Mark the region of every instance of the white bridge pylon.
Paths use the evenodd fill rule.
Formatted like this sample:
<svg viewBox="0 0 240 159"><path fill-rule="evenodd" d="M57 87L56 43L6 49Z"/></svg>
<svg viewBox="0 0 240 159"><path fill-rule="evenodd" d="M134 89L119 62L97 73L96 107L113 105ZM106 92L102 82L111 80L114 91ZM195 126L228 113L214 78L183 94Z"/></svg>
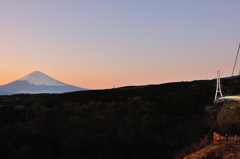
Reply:
<svg viewBox="0 0 240 159"><path fill-rule="evenodd" d="M216 102L219 98L222 98L222 94L220 80L220 71L217 71L217 84L215 97L214 101ZM220 96L219 97L219 95L220 95Z"/></svg>

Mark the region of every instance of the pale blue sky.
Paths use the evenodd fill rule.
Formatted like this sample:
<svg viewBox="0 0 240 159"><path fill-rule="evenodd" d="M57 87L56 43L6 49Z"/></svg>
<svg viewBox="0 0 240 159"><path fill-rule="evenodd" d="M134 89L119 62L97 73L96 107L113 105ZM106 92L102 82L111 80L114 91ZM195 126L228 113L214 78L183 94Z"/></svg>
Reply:
<svg viewBox="0 0 240 159"><path fill-rule="evenodd" d="M41 71L65 83L92 89L112 88L114 84L117 86L155 84L176 81L186 81L215 78L217 69L221 71L222 76L230 76L240 40L240 1L201 0L197 1L177 0L163 1L157 0L139 1L81 0L55 0L49 1L45 0L37 1L28 0L14 1L0 1L0 41L1 45L0 72L0 85L11 82L33 71ZM240 63L237 68L237 73L240 69Z"/></svg>

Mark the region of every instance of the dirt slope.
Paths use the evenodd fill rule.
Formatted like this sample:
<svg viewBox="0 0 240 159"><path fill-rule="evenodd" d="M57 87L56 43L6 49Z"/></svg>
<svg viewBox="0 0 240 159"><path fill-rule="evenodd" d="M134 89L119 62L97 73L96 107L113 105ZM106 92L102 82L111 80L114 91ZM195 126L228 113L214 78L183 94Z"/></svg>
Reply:
<svg viewBox="0 0 240 159"><path fill-rule="evenodd" d="M184 159L240 159L240 143L238 142L227 142L229 143L223 142L218 142L220 143L213 144L206 147L200 150L194 154L192 154L188 156L184 157Z"/></svg>

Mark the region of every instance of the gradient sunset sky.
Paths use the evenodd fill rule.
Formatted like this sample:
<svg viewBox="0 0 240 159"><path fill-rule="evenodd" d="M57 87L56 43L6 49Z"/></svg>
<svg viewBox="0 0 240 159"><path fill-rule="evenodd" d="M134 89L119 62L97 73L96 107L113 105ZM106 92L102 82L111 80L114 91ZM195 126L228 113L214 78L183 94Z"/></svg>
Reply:
<svg viewBox="0 0 240 159"><path fill-rule="evenodd" d="M1 21L0 30L0 86L12 82L34 71L40 71L60 81L68 84L91 89L102 89L133 85L143 85L182 81L188 81L215 78L217 70L221 70L221 76L230 76L232 71L240 39L240 0L234 0L157 0L40 0L36 1L30 0L1 0L0 5L0 17ZM235 74L240 71L240 59L239 59Z"/></svg>

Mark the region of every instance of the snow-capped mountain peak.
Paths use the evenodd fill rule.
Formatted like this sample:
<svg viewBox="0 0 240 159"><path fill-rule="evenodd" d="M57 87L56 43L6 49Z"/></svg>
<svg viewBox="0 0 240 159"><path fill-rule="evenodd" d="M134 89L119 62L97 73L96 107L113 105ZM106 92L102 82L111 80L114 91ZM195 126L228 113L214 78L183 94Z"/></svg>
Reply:
<svg viewBox="0 0 240 159"><path fill-rule="evenodd" d="M35 71L27 75L20 79L18 80L22 81L26 81L30 83L30 84L39 85L55 86L65 86L67 85L63 83L54 79L39 71Z"/></svg>
<svg viewBox="0 0 240 159"><path fill-rule="evenodd" d="M47 75L39 71L35 71L31 73L18 80L12 82L5 85L0 86L0 95L9 95L23 93L37 94L38 93L61 93L77 91L89 90L87 89L66 84L54 79Z"/></svg>

